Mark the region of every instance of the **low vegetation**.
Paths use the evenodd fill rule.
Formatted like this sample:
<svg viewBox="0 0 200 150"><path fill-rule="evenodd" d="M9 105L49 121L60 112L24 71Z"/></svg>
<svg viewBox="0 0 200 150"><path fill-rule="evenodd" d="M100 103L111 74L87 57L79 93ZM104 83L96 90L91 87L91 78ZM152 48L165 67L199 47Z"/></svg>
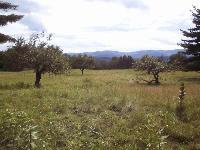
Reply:
<svg viewBox="0 0 200 150"><path fill-rule="evenodd" d="M200 143L200 108L199 94L200 84L199 73L193 72L174 72L161 74L161 86L156 86L143 84L139 84L135 81L137 73L132 70L116 70L96 71L88 70L83 77L78 70L72 70L71 74L67 75L54 75L44 74L42 87L38 89L33 86L34 76L33 71L28 71L15 73L11 72L0 72L0 136L0 149L53 149L64 149L130 149L199 149ZM185 83L186 94L184 98L184 114L187 119L183 121L177 115L177 107L179 104L179 90L181 82Z"/></svg>

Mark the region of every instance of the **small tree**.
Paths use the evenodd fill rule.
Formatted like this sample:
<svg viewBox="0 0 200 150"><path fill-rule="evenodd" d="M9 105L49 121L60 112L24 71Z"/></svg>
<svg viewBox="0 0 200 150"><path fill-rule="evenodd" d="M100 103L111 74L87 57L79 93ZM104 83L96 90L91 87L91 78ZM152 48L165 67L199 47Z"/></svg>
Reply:
<svg viewBox="0 0 200 150"><path fill-rule="evenodd" d="M17 63L21 63L22 60L23 62L22 67L25 68L29 68L34 69L35 73L35 87L39 88L41 86L40 82L42 74L47 72L51 73L50 72L55 74L68 72L70 68L69 66L67 57L63 54L61 49L58 46L50 45L49 42L51 39L52 34L47 36L43 33L39 34L33 34L27 42L24 38L19 38L15 44L10 50L10 51L17 52L15 51L21 52L21 55L19 55Z"/></svg>
<svg viewBox="0 0 200 150"><path fill-rule="evenodd" d="M183 36L187 38L188 39L184 39L183 38L182 43L178 44L185 49L185 52L186 54L191 56L188 60L187 65L186 67L191 70L194 70L199 71L200 69L200 36L200 9L193 7L194 9L194 11L192 11L193 21L194 27L189 29L188 30L188 31L181 30L183 34Z"/></svg>
<svg viewBox="0 0 200 150"><path fill-rule="evenodd" d="M9 15L0 15L0 26L4 26L8 24L8 23L12 23L17 21L21 19L24 16L20 15L11 14ZM6 11L9 10L15 10L17 7L17 5L12 5L11 3L0 1L0 10ZM15 39L7 35L0 33L0 43L4 43L8 41L14 41Z"/></svg>
<svg viewBox="0 0 200 150"><path fill-rule="evenodd" d="M141 77L138 77L138 79L146 82L149 84L155 83L156 84L160 84L159 78L159 74L162 72L169 71L170 69L169 65L165 62L160 61L158 58L154 57L152 57L147 55L145 56L139 60L138 60L134 63L133 68L139 71L145 71L149 74L153 75L153 79L149 80L147 80Z"/></svg>
<svg viewBox="0 0 200 150"><path fill-rule="evenodd" d="M83 74L85 69L92 68L94 64L94 58L90 56L84 55L76 55L78 56L73 56L69 59L72 59L70 60L71 62L72 68L76 69L80 69L81 71L82 76Z"/></svg>

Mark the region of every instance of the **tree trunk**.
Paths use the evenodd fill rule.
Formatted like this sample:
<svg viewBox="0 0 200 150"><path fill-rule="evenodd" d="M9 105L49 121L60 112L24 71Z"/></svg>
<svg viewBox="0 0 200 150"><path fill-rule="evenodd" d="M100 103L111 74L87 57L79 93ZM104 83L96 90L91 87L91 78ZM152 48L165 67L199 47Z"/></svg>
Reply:
<svg viewBox="0 0 200 150"><path fill-rule="evenodd" d="M79 69L81 70L82 76L84 72L84 68Z"/></svg>
<svg viewBox="0 0 200 150"><path fill-rule="evenodd" d="M155 80L155 84L160 84L159 79L159 74L155 73L157 74L153 74Z"/></svg>
<svg viewBox="0 0 200 150"><path fill-rule="evenodd" d="M37 70L36 73L35 87L40 88L41 86L40 82L41 78L41 74L43 73Z"/></svg>

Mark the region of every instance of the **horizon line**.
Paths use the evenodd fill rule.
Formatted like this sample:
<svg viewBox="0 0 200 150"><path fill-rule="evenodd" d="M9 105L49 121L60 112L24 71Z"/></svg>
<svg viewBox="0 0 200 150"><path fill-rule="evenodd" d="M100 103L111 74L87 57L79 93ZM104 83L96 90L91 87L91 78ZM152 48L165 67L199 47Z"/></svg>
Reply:
<svg viewBox="0 0 200 150"><path fill-rule="evenodd" d="M105 51L110 52L114 52L129 53L133 52L148 51L170 51L181 50L185 50L183 49L144 49L142 50L128 51L112 50L104 50L90 51L75 52L64 52L67 53L77 53L75 54L83 53L87 53L102 52L107 52Z"/></svg>

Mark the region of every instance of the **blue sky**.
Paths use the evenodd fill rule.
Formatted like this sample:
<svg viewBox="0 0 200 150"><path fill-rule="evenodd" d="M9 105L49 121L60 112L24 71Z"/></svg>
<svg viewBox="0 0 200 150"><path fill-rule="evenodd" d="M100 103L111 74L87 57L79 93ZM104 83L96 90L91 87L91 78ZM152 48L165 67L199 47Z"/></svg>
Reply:
<svg viewBox="0 0 200 150"><path fill-rule="evenodd" d="M9 0L7 1L20 5L16 13L24 14L24 18L20 21L16 23L1 27L0 32L12 35L16 37L20 35L28 37L31 33L45 31L48 33L53 33L54 37L52 42L62 48L66 52L74 52L93 51L110 50L131 51L149 49L174 49L178 48L177 43L183 38L179 29L187 29L192 27L192 19L190 11L193 5L200 7L200 0L58 0L54 1L50 0Z"/></svg>

